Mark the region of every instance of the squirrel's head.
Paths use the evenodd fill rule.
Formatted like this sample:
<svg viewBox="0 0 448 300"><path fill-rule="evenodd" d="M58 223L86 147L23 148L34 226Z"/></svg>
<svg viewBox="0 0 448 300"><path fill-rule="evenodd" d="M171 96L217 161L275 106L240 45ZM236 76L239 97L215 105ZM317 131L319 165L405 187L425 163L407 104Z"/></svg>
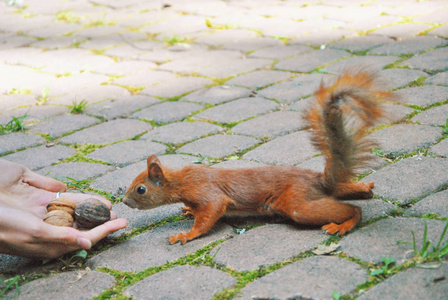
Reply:
<svg viewBox="0 0 448 300"><path fill-rule="evenodd" d="M146 209L151 209L166 204L165 202L164 187L166 183L166 179L164 175L160 161L156 155L152 155L147 158L147 169L136 177L126 192L122 202L131 208Z"/></svg>

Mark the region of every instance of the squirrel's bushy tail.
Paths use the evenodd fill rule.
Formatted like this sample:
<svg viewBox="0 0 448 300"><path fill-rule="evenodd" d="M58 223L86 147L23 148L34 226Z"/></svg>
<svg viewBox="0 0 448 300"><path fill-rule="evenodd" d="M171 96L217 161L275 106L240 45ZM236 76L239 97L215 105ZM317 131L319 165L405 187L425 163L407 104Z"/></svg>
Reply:
<svg viewBox="0 0 448 300"><path fill-rule="evenodd" d="M333 191L339 183L349 182L356 174L356 170L363 166L371 157L370 152L375 143L365 137L366 130L383 117L384 113L378 101L393 101L397 97L393 94L384 90L376 74L366 71L357 71L351 70L338 77L333 85L327 86L322 83L320 87L315 93L316 102L304 116L310 127L314 146L326 156L326 164L322 179L322 183L327 190Z"/></svg>

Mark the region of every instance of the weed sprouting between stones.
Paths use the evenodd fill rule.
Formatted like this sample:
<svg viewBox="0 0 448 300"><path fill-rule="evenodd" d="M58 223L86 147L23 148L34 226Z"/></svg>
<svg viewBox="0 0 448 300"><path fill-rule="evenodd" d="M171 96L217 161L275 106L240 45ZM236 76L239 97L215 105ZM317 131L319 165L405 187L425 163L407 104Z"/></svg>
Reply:
<svg viewBox="0 0 448 300"><path fill-rule="evenodd" d="M19 117L12 116L11 118L12 118L8 123L4 125L0 124L0 135L3 135L9 133L21 131L19 132L23 132L25 129L25 124L24 126L23 121L27 116L27 114L25 114Z"/></svg>

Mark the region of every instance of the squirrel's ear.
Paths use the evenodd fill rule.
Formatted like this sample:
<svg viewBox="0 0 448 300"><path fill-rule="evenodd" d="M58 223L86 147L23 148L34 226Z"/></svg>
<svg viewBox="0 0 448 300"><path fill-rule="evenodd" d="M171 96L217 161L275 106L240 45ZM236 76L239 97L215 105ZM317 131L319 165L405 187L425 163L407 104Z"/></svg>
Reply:
<svg viewBox="0 0 448 300"><path fill-rule="evenodd" d="M161 163L157 156L155 154L151 154L153 155L148 156L147 161L148 170L149 170L149 166L153 163L155 163L159 165L160 167L161 165Z"/></svg>
<svg viewBox="0 0 448 300"><path fill-rule="evenodd" d="M165 178L161 167L159 164L160 163L152 163L148 164L148 176L150 180L158 186L162 186Z"/></svg>

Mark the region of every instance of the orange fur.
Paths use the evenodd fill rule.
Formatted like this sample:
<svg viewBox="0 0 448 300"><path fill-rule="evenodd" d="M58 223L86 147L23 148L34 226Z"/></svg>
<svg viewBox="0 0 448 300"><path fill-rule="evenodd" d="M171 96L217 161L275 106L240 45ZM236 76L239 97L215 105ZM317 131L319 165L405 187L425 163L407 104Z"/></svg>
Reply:
<svg viewBox="0 0 448 300"><path fill-rule="evenodd" d="M357 168L367 161L372 142L364 137L366 130L384 115L377 101L393 99L393 94L387 92L378 87L376 76L366 72L348 72L338 78L334 85L326 87L323 83L315 93L316 103L304 116L308 122L312 135L312 142L326 157L326 166L323 173L286 166L272 166L249 169L238 169L232 170L213 168L201 165L192 165L176 170L163 167L155 155L149 156L147 170L141 173L132 183L127 191L123 200L128 206L141 209L148 209L167 204L181 202L185 204L185 214L195 216L195 222L190 232L177 234L169 238L171 244L178 242L184 243L205 233L225 214L259 214L270 215L279 214L290 218L300 224L320 226L330 234L338 233L342 235L356 227L361 222L361 208L339 201L339 199L366 199L372 197L373 182L368 184L351 182Z"/></svg>

